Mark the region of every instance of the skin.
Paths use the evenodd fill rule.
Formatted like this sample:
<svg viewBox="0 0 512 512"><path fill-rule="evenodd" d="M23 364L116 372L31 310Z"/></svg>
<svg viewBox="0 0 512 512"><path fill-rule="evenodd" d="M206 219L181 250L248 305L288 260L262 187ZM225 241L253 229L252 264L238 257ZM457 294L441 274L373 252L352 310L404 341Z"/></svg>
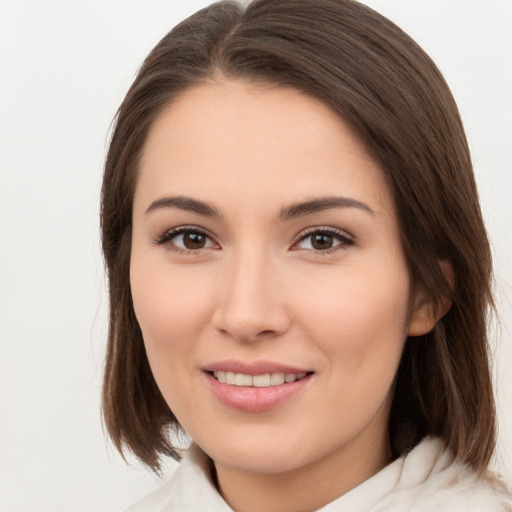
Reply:
<svg viewBox="0 0 512 512"><path fill-rule="evenodd" d="M162 394L183 427L214 461L219 489L230 506L238 512L307 511L317 509L371 477L390 461L387 427L394 379L406 337L427 332L435 324L420 294L411 294L411 284L400 240L393 202L381 170L343 121L324 104L292 89L225 79L198 86L182 94L154 121L144 149L134 200L131 269L131 287L136 315L141 327L150 365ZM221 403L209 388L204 366L227 358L247 362L267 360L313 371L304 388L278 406L259 412L240 410ZM326 197L341 197L360 202L286 217L281 214L289 205ZM220 215L207 215L161 200L170 197L185 197L210 204ZM190 234L164 235L181 225L208 234L190 251ZM319 234L322 244L312 244L311 229Z"/></svg>

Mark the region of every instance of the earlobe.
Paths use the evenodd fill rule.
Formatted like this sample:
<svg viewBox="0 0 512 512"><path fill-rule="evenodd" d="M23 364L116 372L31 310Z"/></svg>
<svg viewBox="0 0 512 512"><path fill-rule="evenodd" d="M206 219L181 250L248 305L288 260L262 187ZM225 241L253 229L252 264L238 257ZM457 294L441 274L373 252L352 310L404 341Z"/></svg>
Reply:
<svg viewBox="0 0 512 512"><path fill-rule="evenodd" d="M420 336L429 332L433 329L437 322L443 315L436 314L434 305L425 299L422 293L418 293L415 299L413 309L409 323L408 336Z"/></svg>
<svg viewBox="0 0 512 512"><path fill-rule="evenodd" d="M426 334L432 330L440 319L450 310L452 303L451 298L444 296L438 308L426 298L424 293L420 290L415 293L413 306L408 329L408 336L420 336ZM454 275L453 268L450 262L443 260L439 262L444 275L449 284L451 291L454 287Z"/></svg>

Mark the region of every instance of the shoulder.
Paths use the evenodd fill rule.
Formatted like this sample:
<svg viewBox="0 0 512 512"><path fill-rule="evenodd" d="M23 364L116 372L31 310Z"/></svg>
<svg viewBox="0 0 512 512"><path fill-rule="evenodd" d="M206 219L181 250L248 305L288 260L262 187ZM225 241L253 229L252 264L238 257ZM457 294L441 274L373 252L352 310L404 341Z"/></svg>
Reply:
<svg viewBox="0 0 512 512"><path fill-rule="evenodd" d="M512 495L503 482L496 476L490 472L482 476L476 474L471 468L453 460L444 448L441 442L437 439L427 438L404 457L400 476L392 491L385 499L394 505L389 509L395 512L416 510L426 512L512 512Z"/></svg>
<svg viewBox="0 0 512 512"><path fill-rule="evenodd" d="M125 512L175 512L190 511L213 512L232 512L218 492L213 481L210 460L197 445L192 444L185 456L169 480L158 489L140 500L128 508Z"/></svg>

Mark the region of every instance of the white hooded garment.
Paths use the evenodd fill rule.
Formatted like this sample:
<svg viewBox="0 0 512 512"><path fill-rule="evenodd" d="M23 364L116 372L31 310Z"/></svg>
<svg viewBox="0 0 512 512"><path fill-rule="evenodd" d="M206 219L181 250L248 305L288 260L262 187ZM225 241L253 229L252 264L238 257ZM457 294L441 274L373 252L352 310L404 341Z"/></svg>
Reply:
<svg viewBox="0 0 512 512"><path fill-rule="evenodd" d="M512 512L512 496L502 483L491 474L481 479L468 467L450 459L440 439L426 438L407 454L397 459L360 485L320 509L319 512ZM197 445L193 444L170 480L159 489L131 506L126 512L233 512L217 491L211 475L211 461Z"/></svg>

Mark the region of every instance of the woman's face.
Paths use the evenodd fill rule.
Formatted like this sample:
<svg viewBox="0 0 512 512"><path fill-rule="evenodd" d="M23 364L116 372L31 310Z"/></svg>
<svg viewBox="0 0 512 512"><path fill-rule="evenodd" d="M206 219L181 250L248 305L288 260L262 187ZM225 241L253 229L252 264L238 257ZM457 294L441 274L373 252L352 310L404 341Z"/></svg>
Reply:
<svg viewBox="0 0 512 512"><path fill-rule="evenodd" d="M131 265L131 291L152 371L165 400L187 432L215 461L217 470L257 473L294 472L310 466L350 465L372 474L387 461L387 424L394 380L407 333L417 334L419 318L401 245L393 202L381 170L347 126L327 106L295 90L227 80L197 87L184 93L160 115L150 131L142 157L134 202Z"/></svg>

